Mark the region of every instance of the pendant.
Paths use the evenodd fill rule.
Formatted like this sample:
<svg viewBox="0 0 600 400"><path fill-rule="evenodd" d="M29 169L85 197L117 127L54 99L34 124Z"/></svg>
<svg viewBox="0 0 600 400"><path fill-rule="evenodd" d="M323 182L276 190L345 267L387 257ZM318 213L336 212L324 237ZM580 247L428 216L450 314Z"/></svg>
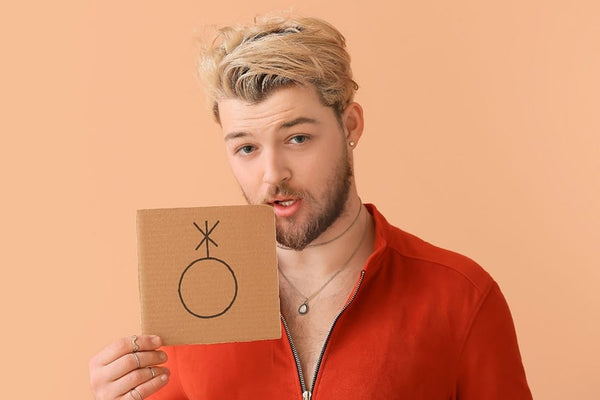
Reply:
<svg viewBox="0 0 600 400"><path fill-rule="evenodd" d="M301 304L298 309L299 314L304 315L308 312L309 308L307 303L305 302Z"/></svg>

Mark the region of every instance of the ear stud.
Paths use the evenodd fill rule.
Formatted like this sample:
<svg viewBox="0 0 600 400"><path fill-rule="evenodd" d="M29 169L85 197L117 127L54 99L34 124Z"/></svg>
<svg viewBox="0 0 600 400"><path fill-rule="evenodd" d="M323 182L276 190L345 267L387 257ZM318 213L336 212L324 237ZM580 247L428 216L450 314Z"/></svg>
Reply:
<svg viewBox="0 0 600 400"><path fill-rule="evenodd" d="M356 143L353 141L349 141L349 145L350 147L354 147Z"/></svg>

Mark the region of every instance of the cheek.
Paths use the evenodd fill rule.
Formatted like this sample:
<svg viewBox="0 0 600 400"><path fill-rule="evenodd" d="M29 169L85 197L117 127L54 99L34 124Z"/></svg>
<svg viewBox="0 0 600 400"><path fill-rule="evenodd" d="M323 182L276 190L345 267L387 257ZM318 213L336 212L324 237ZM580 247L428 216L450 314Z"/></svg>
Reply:
<svg viewBox="0 0 600 400"><path fill-rule="evenodd" d="M247 182L248 178L248 170L244 168L239 164L235 163L231 163L232 172L235 178L241 186Z"/></svg>
<svg viewBox="0 0 600 400"><path fill-rule="evenodd" d="M236 162L230 159L230 163L233 175L240 186L248 195L253 195L253 192L256 188L259 183L257 183L258 175L252 167L250 163L246 163Z"/></svg>

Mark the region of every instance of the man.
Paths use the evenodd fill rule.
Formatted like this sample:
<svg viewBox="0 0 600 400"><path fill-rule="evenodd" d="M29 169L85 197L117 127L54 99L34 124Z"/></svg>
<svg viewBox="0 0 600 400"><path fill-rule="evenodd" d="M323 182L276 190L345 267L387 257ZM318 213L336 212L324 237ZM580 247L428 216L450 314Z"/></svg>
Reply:
<svg viewBox="0 0 600 400"><path fill-rule="evenodd" d="M335 28L317 19L268 19L247 27L223 29L214 47L202 58L201 69L216 120L222 128L229 162L249 204L268 203L275 209L283 338L278 340L193 346L176 346L159 350L161 339L152 335L120 339L101 351L90 363L91 382L97 399L234 399L251 397L265 399L530 399L510 312L497 285L485 271L468 258L433 246L390 225L373 205L363 205L358 195L353 174L353 153L363 133L363 109L352 99L357 86L353 79L343 37Z"/></svg>

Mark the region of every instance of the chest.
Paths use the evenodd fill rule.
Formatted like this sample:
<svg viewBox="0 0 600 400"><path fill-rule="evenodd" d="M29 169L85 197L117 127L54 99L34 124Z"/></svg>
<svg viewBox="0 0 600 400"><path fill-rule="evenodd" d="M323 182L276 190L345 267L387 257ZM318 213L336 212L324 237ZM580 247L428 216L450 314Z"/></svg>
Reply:
<svg viewBox="0 0 600 400"><path fill-rule="evenodd" d="M309 304L307 314L302 314L298 312L303 300L282 299L282 310L287 326L287 333L296 351L296 356L301 367L301 372L308 389L312 385L327 338L335 320L346 302L348 296L344 293L324 297Z"/></svg>
<svg viewBox="0 0 600 400"><path fill-rule="evenodd" d="M300 398L296 360L300 365L306 390L312 390L316 399L354 398L385 399L406 398L449 399L448 390L459 348L448 334L448 330L430 329L416 330L415 317L423 318L423 310L402 305L399 298L376 304L364 301L367 291L362 291L338 319L328 342L326 352L316 373L319 377L315 386L315 369L331 326L341 310L336 307L318 307L320 303L313 304L308 313L302 316L298 314L296 301L282 308L289 336L297 352L297 358L292 356L285 331L281 340L201 346L186 346L176 357L186 393L199 393L189 399L223 398L223 388L227 388L228 399L247 398L249 393L261 398ZM427 320L439 319L433 306L429 311ZM399 315L406 315L410 322L410 330ZM345 298L340 308L347 304Z"/></svg>

